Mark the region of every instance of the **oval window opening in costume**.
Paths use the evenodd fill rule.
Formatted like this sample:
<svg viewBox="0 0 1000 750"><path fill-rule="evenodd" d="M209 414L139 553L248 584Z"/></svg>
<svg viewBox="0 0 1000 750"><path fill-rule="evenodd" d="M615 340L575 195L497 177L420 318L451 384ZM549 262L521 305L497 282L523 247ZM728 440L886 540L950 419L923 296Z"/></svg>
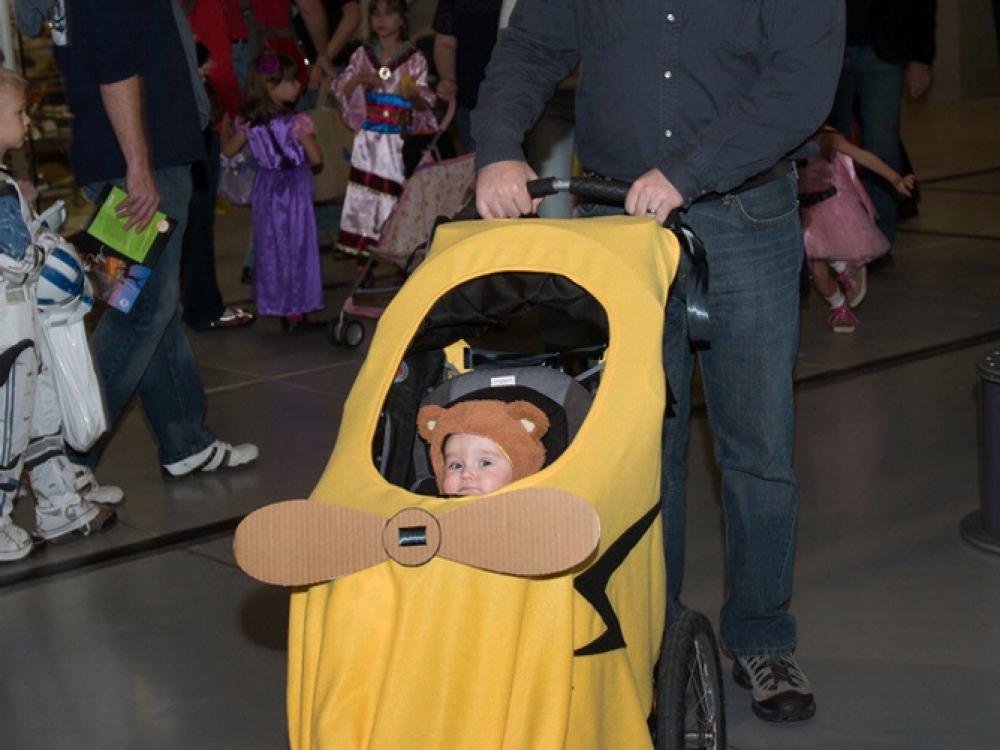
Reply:
<svg viewBox="0 0 1000 750"><path fill-rule="evenodd" d="M433 456L428 454L430 434L417 437L419 409L429 406L448 407L467 402L497 401L505 404L528 403L542 412L545 425L540 433L524 435L526 441L541 443L541 461L531 464L532 472L549 465L563 453L581 427L599 383L608 339L607 313L590 294L565 277L551 274L504 272L473 279L443 294L423 320L396 372L379 419L372 447L374 461L379 472L391 482L421 495L443 494L435 481ZM478 414L470 408L463 409L476 424L500 427L496 420L517 407L494 408L495 416ZM472 423L455 426L458 432L471 432ZM446 436L441 435L435 450L439 452Z"/></svg>

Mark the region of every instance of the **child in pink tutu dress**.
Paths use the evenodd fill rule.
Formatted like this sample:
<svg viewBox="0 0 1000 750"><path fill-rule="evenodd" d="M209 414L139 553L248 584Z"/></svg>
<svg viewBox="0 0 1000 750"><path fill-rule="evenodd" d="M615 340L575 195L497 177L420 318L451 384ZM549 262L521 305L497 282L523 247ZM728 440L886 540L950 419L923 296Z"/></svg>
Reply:
<svg viewBox="0 0 1000 750"><path fill-rule="evenodd" d="M855 170L854 161L888 180L901 195L909 196L915 184L914 174L902 176L873 154L853 144L832 128L824 127L814 137L820 148L819 154L810 158L800 172L800 204L807 256L814 285L831 306L829 324L836 333L852 333L860 323L853 311L862 301L866 292L865 264L887 252L891 244L875 223L876 211Z"/></svg>
<svg viewBox="0 0 1000 750"><path fill-rule="evenodd" d="M407 40L405 0L372 0L369 14L371 39L355 51L342 75L333 82L332 89L348 126L357 132L353 145L349 183L346 192L337 244L338 250L355 255L362 254L377 243L383 226L396 204L404 183L403 140L409 133L435 131L437 124L430 107L435 96L427 84L428 60Z"/></svg>

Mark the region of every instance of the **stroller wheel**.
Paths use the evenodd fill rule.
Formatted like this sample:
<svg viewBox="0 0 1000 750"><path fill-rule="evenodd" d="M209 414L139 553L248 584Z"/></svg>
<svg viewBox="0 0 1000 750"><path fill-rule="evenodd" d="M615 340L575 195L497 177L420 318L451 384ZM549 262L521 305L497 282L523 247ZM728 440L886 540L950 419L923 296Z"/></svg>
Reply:
<svg viewBox="0 0 1000 750"><path fill-rule="evenodd" d="M361 344L364 339L365 333L364 326L360 321L341 317L331 321L328 335L331 343L346 346L352 348L356 347Z"/></svg>
<svg viewBox="0 0 1000 750"><path fill-rule="evenodd" d="M726 743L725 710L719 652L711 624L701 613L686 609L670 626L665 637L657 675L658 695L655 726L657 750L682 750L686 748L697 748L701 750L725 750Z"/></svg>

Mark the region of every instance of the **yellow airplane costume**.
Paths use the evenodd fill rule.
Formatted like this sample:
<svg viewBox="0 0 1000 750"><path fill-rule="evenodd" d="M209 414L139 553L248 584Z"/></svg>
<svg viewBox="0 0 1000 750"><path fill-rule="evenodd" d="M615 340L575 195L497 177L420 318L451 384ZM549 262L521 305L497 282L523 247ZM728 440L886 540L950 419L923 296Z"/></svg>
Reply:
<svg viewBox="0 0 1000 750"><path fill-rule="evenodd" d="M536 578L493 573L439 556L413 568L383 559L338 580L295 590L291 600L287 705L292 750L321 749L430 750L592 750L652 748L646 721L652 708L652 676L664 629L665 577L659 507L660 447L665 398L661 345L664 309L680 253L674 236L648 218L615 217L585 220L530 220L458 222L439 227L430 254L387 308L347 401L333 454L309 501L357 509L387 519L410 507L442 518L482 498L445 499L416 495L383 479L372 460L372 446L381 407L402 359L422 320L442 294L474 278L510 271L563 275L594 297L607 314L609 331L604 371L592 405L575 439L553 463L485 498L512 491L551 488L583 500L599 517L599 542L593 554L568 573Z"/></svg>

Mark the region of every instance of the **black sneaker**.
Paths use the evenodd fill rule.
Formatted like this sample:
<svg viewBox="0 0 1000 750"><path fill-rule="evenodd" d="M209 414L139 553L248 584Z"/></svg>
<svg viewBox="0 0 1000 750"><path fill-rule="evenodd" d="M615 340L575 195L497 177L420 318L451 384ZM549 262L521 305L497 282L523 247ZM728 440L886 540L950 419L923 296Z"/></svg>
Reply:
<svg viewBox="0 0 1000 750"><path fill-rule="evenodd" d="M796 721L810 718L815 714L816 706L811 686L792 653L736 657L733 667L733 678L738 686L752 690L752 709L759 718L773 722Z"/></svg>

